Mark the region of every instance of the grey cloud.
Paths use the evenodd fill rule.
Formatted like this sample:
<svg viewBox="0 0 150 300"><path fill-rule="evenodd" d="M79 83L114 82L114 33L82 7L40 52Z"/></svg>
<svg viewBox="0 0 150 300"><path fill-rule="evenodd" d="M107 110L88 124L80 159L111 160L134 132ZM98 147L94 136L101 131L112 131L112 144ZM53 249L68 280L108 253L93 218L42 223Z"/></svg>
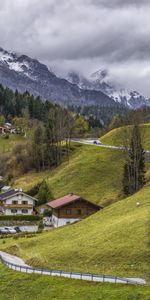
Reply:
<svg viewBox="0 0 150 300"><path fill-rule="evenodd" d="M150 11L150 4L148 0L125 1L121 0L61 0L23 0L7 0L1 1L0 14L0 46L12 50L21 52L41 60L51 66L56 66L57 71L60 67L61 72L70 68L78 67L79 71L88 72L104 67L110 68L118 76L126 81L127 85L132 81L136 83L141 78L143 78L143 91L148 89L144 82L149 82L145 80L149 74L145 71L145 64L150 64L150 23L149 19ZM128 81L126 74L131 65L134 66L135 72L132 72L133 80ZM138 62L141 62L139 72L146 75L137 78L137 68ZM125 73L120 72L121 66Z"/></svg>
<svg viewBox="0 0 150 300"><path fill-rule="evenodd" d="M149 4L149 0L112 0L114 1L106 0L91 0L91 3L98 5L102 5L106 7L114 8L119 7L134 6L138 6L140 7L146 4Z"/></svg>

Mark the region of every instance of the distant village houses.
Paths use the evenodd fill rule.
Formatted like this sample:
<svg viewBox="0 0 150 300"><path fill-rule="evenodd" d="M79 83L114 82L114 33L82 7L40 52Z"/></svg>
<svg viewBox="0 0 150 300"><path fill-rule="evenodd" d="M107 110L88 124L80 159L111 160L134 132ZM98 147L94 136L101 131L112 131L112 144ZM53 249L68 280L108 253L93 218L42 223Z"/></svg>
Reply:
<svg viewBox="0 0 150 300"><path fill-rule="evenodd" d="M8 123L6 123L2 126L0 126L0 134L17 134L21 132L10 123L6 122Z"/></svg>

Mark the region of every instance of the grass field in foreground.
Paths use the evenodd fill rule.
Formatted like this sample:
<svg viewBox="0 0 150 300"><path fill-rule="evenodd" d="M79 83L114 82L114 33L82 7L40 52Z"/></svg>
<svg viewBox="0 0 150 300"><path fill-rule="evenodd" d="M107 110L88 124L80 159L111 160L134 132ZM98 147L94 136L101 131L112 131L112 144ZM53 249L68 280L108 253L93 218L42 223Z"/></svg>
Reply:
<svg viewBox="0 0 150 300"><path fill-rule="evenodd" d="M150 287L142 287L118 285L106 284L92 283L83 281L75 280L53 277L43 276L32 274L26 274L18 273L8 269L0 264L0 300L50 300L48 299L57 300L64 300L62 299L71 300L69 299L76 300L149 300L150 291Z"/></svg>
<svg viewBox="0 0 150 300"><path fill-rule="evenodd" d="M122 276L127 277L136 277L149 278L150 262L150 239L149 235L150 219L150 187L146 187L133 196L115 203L101 211L82 221L76 224L63 227L30 238L10 239L0 240L0 248L11 253L24 258L26 262L30 265L48 268L70 271L75 271ZM139 202L140 206L135 205Z"/></svg>
<svg viewBox="0 0 150 300"><path fill-rule="evenodd" d="M79 145L75 144L75 149L70 159L69 163L65 162L63 163L53 171L48 172L44 172L38 173L32 172L23 176L15 181L15 186L21 187L25 190L27 190L38 182L44 178L46 178L50 189L52 192L55 198L59 197L72 192L80 195L92 201L103 204L108 201L116 201L119 197L121 192L123 159L123 154L120 150L104 149L93 146Z"/></svg>
<svg viewBox="0 0 150 300"><path fill-rule="evenodd" d="M124 144L123 140L126 139L126 136L130 137L130 132L132 127L130 126L125 126L127 127L122 127L115 129L112 130L100 138L101 142L104 144L112 145L115 146L119 146ZM150 150L150 123L146 123L148 124L144 124L140 125L142 141L143 141L143 146L145 150Z"/></svg>

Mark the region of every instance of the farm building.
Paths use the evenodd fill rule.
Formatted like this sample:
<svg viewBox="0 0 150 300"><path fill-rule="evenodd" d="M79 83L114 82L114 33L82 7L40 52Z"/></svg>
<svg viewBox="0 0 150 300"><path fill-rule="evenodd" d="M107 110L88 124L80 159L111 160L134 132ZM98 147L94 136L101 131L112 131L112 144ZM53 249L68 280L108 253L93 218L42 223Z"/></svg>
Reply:
<svg viewBox="0 0 150 300"><path fill-rule="evenodd" d="M52 226L57 227L76 222L77 221L81 220L98 211L103 208L98 205L83 198L74 194L70 194L56 200L52 201L47 204L50 209L51 209L52 213L52 219L51 217Z"/></svg>

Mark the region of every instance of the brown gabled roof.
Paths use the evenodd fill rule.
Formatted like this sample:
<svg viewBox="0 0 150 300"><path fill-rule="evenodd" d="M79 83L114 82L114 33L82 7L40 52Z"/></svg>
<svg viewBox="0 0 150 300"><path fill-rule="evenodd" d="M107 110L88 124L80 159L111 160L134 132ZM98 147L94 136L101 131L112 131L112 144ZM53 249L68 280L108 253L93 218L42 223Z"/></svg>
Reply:
<svg viewBox="0 0 150 300"><path fill-rule="evenodd" d="M56 209L66 205L75 201L77 201L81 199L81 197L72 193L73 194L69 194L65 196L55 200L48 203L46 204L50 207L54 209ZM83 199L84 200L97 207L97 208L101 208L100 206L91 202L87 200Z"/></svg>

